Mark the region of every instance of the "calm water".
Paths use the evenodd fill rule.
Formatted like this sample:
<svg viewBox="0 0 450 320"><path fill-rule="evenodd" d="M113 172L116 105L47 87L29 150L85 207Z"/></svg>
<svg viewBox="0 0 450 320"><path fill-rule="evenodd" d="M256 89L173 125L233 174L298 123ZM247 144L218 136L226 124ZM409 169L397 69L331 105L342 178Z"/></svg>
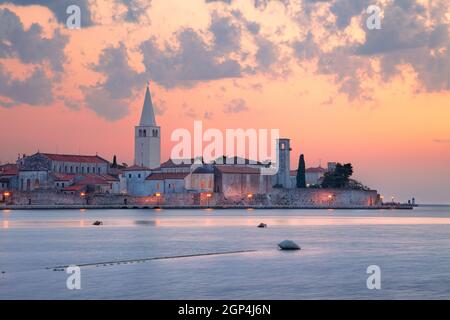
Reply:
<svg viewBox="0 0 450 320"><path fill-rule="evenodd" d="M0 271L6 272L0 274L0 299L267 299L443 299L450 299L450 207L421 207L412 211L328 210L102 210L0 211ZM255 252L210 256L155 260L138 263L94 265L99 262L230 251L255 250ZM67 290L66 285L67 273L46 267L86 263L95 264L81 268L81 290ZM368 290L366 269L370 265L378 265L381 269L381 290ZM302 251L284 252L277 250L277 243L285 239L292 239L302 247ZM104 226L91 226L94 220L103 220ZM269 224L267 229L255 228L261 222Z"/></svg>

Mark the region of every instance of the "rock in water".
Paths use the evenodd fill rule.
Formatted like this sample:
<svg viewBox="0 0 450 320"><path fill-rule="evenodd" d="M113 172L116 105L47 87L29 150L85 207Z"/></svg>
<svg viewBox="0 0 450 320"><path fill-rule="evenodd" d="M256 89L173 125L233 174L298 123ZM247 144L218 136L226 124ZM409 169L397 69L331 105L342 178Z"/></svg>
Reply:
<svg viewBox="0 0 450 320"><path fill-rule="evenodd" d="M96 221L92 224L96 226L103 225L103 222L99 221Z"/></svg>
<svg viewBox="0 0 450 320"><path fill-rule="evenodd" d="M294 241L290 240L285 240L281 242L278 245L281 250L299 250L301 249Z"/></svg>
<svg viewBox="0 0 450 320"><path fill-rule="evenodd" d="M258 228L267 228L267 224L263 223L260 223L258 226Z"/></svg>

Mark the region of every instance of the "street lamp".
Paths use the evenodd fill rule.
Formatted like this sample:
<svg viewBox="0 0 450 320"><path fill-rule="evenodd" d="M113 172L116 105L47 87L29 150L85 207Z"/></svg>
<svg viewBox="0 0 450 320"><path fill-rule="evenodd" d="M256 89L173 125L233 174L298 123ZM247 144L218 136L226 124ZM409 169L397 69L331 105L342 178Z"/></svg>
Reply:
<svg viewBox="0 0 450 320"><path fill-rule="evenodd" d="M159 193L155 193L156 199L157 197L157 205L159 206L160 205L159 200L161 196L161 193L157 192Z"/></svg>
<svg viewBox="0 0 450 320"><path fill-rule="evenodd" d="M207 205L209 208L209 200L212 196L212 194L211 193L207 193L206 195L207 201Z"/></svg>
<svg viewBox="0 0 450 320"><path fill-rule="evenodd" d="M6 191L4 192L3 193L3 197L5 204L8 204L8 199L11 195L11 192L7 191Z"/></svg>

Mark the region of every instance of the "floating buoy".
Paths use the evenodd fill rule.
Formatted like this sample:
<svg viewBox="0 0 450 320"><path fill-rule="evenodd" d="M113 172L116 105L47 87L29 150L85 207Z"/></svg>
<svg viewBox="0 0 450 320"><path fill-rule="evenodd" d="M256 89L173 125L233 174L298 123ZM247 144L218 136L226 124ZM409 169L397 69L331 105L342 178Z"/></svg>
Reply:
<svg viewBox="0 0 450 320"><path fill-rule="evenodd" d="M260 223L258 226L258 228L267 228L267 224L263 223Z"/></svg>
<svg viewBox="0 0 450 320"><path fill-rule="evenodd" d="M294 241L290 240L285 240L281 242L278 245L281 250L299 250L301 249Z"/></svg>

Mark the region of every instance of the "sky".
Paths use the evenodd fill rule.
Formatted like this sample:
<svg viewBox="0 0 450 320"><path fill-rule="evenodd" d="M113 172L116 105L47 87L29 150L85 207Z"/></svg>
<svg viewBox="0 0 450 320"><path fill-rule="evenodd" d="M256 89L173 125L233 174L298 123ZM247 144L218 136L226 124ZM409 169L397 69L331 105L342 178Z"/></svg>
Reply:
<svg viewBox="0 0 450 320"><path fill-rule="evenodd" d="M19 154L31 154L38 151L74 154L98 154L110 160L116 154L119 162L133 163L134 126L138 124L147 82L149 81L158 124L162 127L162 161L167 159L174 144L169 138L176 128L193 129L193 120L202 120L205 128L280 129L280 135L292 139L291 167L296 168L299 155L303 152L308 167L323 166L329 161L353 163L356 179L377 190L386 198L404 200L414 197L421 203L450 203L450 3L446 0L172 0L10 0L0 2L0 163L14 162ZM77 4L81 10L81 29L67 28L67 6ZM366 22L370 15L365 9L376 4L381 10L381 29L368 29Z"/></svg>

